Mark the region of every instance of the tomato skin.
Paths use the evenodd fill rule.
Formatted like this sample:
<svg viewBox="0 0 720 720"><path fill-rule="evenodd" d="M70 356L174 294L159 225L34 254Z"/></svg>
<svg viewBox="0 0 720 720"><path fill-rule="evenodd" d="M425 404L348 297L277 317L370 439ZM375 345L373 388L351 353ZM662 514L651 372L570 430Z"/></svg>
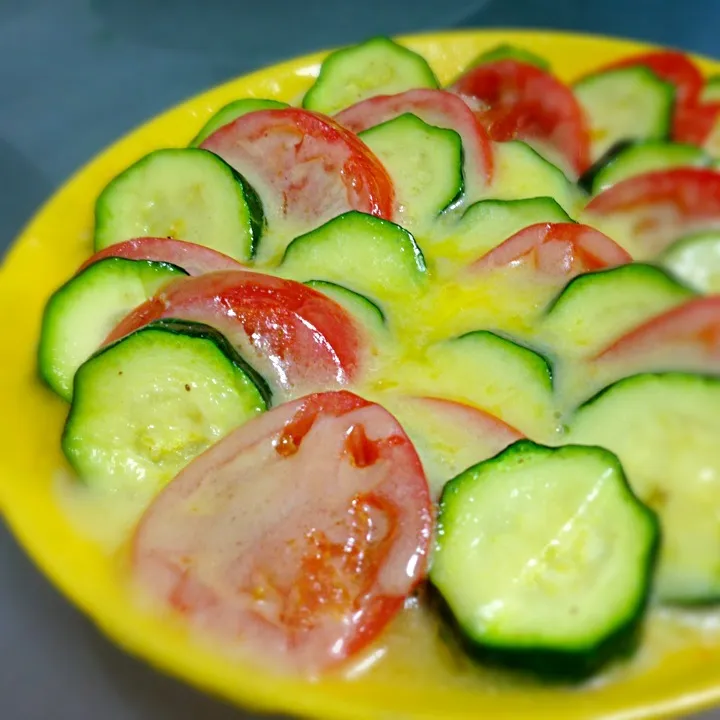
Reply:
<svg viewBox="0 0 720 720"><path fill-rule="evenodd" d="M470 267L474 270L482 270L500 267L530 264L542 274L567 278L582 273L624 264L632 261L632 257L620 246L604 234L591 227L577 223L538 223L523 229L490 251Z"/></svg>
<svg viewBox="0 0 720 720"><path fill-rule="evenodd" d="M720 361L720 296L716 295L692 299L645 322L621 336L595 356L595 360L606 361L618 360L637 353L671 349L674 347L693 350L693 360L705 360L717 365Z"/></svg>
<svg viewBox="0 0 720 720"><path fill-rule="evenodd" d="M720 120L720 103L714 102L685 107L676 114L674 126L674 140L680 142L703 146Z"/></svg>
<svg viewBox="0 0 720 720"><path fill-rule="evenodd" d="M582 174L590 165L590 138L588 126L582 109L570 89L551 74L535 66L511 59L504 59L480 65L469 70L456 81L451 89L458 94L479 100L487 106L476 113L492 139L498 141L518 139L544 143L562 155L577 174Z"/></svg>
<svg viewBox="0 0 720 720"><path fill-rule="evenodd" d="M361 101L337 114L335 120L355 133L359 133L378 124L388 121L404 113L413 113L428 124L457 131L462 139L466 162L470 170L470 184L488 185L492 178L493 168L493 157L491 144L488 135L471 110L463 100L453 93L436 89L416 89L393 95L380 95Z"/></svg>
<svg viewBox="0 0 720 720"><path fill-rule="evenodd" d="M313 394L266 412L230 434L185 468L155 499L139 522L131 544L133 576L147 593L222 641L244 646L256 659L305 673L319 672L345 662L376 638L426 574L433 518L428 486L417 454L397 421L381 407L346 391ZM371 463L356 465L347 447L359 433L378 452ZM290 433L295 450L289 454L277 450L288 446L281 438Z"/></svg>
<svg viewBox="0 0 720 720"><path fill-rule="evenodd" d="M141 237L115 244L97 252L81 265L78 273L99 260L110 257L166 262L180 267L193 276L215 271L243 269L243 265L229 256L207 247L188 242L167 238Z"/></svg>
<svg viewBox="0 0 720 720"><path fill-rule="evenodd" d="M586 205L586 212L591 215L608 216L617 213L637 213L633 231L636 236L654 252L660 252L674 240L693 229L702 229L720 223L720 173L711 169L686 167L650 172L623 180L597 195Z"/></svg>
<svg viewBox="0 0 720 720"><path fill-rule="evenodd" d="M203 142L201 147L217 154L248 179L258 192L264 204L271 203L277 216L305 229L315 227L345 211L356 210L391 220L394 207L394 190L392 182L383 165L364 143L354 134L329 117L299 108L284 108L250 112L216 131Z"/></svg>
<svg viewBox="0 0 720 720"><path fill-rule="evenodd" d="M207 273L196 277L180 278L167 286L157 295L135 309L119 323L108 337L106 343L116 340L154 320L170 317L203 322L216 328L226 335L272 384L282 389L295 391L324 384L343 385L355 377L360 369L364 335L354 319L342 307L320 292L300 283L246 270Z"/></svg>

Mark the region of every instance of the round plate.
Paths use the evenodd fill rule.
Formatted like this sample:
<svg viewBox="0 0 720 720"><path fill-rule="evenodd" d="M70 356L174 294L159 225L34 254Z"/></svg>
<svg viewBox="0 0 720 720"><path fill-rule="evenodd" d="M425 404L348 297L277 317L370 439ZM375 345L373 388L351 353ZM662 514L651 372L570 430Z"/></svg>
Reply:
<svg viewBox="0 0 720 720"><path fill-rule="evenodd" d="M47 576L116 643L162 670L243 706L336 720L390 717L417 718L561 718L657 717L704 707L720 698L720 645L690 643L647 671L611 683L574 692L533 687L500 692L494 687L445 687L410 676L358 678L351 681L331 679L313 683L267 675L254 667L219 657L167 619L158 620L132 602L119 570L122 559L94 539L77 533L59 503L54 479L64 463L58 444L67 407L37 381L35 355L42 309L48 297L92 252L93 201L105 183L135 160L154 148L186 145L206 119L223 104L240 97L253 96L295 101L313 80L324 52L287 62L227 83L166 112L112 146L75 175L45 206L25 230L9 254L0 273L0 306L5 308L3 320L5 339L3 371L0 375L0 394L5 404L0 419L0 510L18 539ZM475 55L502 42L515 43L548 58L558 76L568 81L604 63L648 48L632 42L588 36L510 31L429 34L400 39L427 58L442 81L448 81ZM720 64L699 59L706 72L720 72Z"/></svg>

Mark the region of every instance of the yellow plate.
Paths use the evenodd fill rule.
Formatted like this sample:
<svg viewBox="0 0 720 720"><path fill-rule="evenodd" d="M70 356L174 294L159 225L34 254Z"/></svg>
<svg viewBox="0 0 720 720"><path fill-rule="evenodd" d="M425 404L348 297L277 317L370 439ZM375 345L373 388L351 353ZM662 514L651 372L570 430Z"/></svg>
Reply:
<svg viewBox="0 0 720 720"><path fill-rule="evenodd" d="M25 230L9 254L0 273L0 305L3 309L4 346L0 388L4 411L0 417L0 510L21 543L47 576L116 643L160 669L242 705L334 720L380 718L554 718L657 717L704 707L720 698L720 646L697 641L674 653L647 673L582 692L529 689L501 693L491 688L449 688L396 677L310 683L269 676L250 666L224 660L186 636L180 627L150 617L131 604L116 561L100 545L75 531L58 505L52 475L64 465L58 446L66 407L36 381L35 351L42 308L52 290L62 283L91 252L92 211L95 198L107 180L153 148L185 145L209 116L225 103L245 95L295 101L316 75L322 53L275 66L222 85L167 112L122 139L76 174L47 204ZM501 42L515 43L548 58L557 74L567 81L604 63L647 48L631 42L587 36L511 31L438 33L402 39L427 58L443 82L453 77L474 55ZM720 73L720 63L698 60L704 71Z"/></svg>

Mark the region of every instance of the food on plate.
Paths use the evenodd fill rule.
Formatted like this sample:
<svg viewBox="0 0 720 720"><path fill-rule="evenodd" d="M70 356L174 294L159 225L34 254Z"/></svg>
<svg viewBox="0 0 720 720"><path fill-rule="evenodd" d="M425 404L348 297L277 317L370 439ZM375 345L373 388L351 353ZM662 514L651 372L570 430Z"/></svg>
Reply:
<svg viewBox="0 0 720 720"><path fill-rule="evenodd" d="M442 673L464 672L476 688L487 668L514 682L612 682L655 661L648 630L686 605L712 607L720 598L720 450L720 176L712 141L720 82L704 78L692 59L673 50L620 58L566 84L542 57L510 44L484 48L444 87L421 55L384 37L330 53L298 98L238 97L196 127L188 148L155 148L108 183L96 200L93 250L44 306L37 370L50 389L69 405L61 443L84 504L116 502L123 519L116 546L127 550L112 571L150 603L145 612L169 616L222 653L299 676L355 675L402 662L398 637L452 658Z"/></svg>

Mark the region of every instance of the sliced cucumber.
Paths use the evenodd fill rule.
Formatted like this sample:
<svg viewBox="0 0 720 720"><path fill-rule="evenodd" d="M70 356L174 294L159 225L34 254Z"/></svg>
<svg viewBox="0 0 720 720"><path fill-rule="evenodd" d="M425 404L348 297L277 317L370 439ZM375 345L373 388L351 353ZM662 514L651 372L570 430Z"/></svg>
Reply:
<svg viewBox="0 0 720 720"><path fill-rule="evenodd" d="M703 293L720 293L720 230L711 230L684 237L672 244L663 254L660 259L661 265L684 282Z"/></svg>
<svg viewBox="0 0 720 720"><path fill-rule="evenodd" d="M720 415L720 379L680 373L635 375L613 384L580 407L571 423L567 439L571 442L598 444L617 454L637 495L659 513L663 529L663 542L657 585L659 597L666 602L689 603L716 601L720 599Z"/></svg>
<svg viewBox="0 0 720 720"><path fill-rule="evenodd" d="M460 198L463 193L463 150L461 136L456 131L430 126L413 114L407 113L360 133L359 137L364 141L380 160L388 171L394 185L399 223L412 231L426 227L441 213Z"/></svg>
<svg viewBox="0 0 720 720"><path fill-rule="evenodd" d="M439 84L427 61L421 56L386 37L375 37L362 43L333 52L323 62L317 79L304 96L302 104L304 108L332 115L366 98L381 94L390 95L421 87L438 88Z"/></svg>
<svg viewBox="0 0 720 720"><path fill-rule="evenodd" d="M603 448L576 446L551 448L520 440L497 456L465 471L446 485L442 495L430 579L444 599L466 644L486 657L546 675L585 677L633 644L647 603L657 555L659 528L656 516L633 495L617 457Z"/></svg>
<svg viewBox="0 0 720 720"><path fill-rule="evenodd" d="M190 147L197 147L209 136L222 127L232 122L238 118L250 112L272 109L280 109L288 107L287 103L269 99L251 98L244 98L229 103L224 106L213 115L211 117L201 129L189 144Z"/></svg>
<svg viewBox="0 0 720 720"><path fill-rule="evenodd" d="M262 205L256 193L244 179L226 163L214 154L198 148L156 150L141 159L111 181L98 197L95 208L95 251L126 240L146 236L175 238L210 247L240 261L248 261L253 257L264 223Z"/></svg>
<svg viewBox="0 0 720 720"><path fill-rule="evenodd" d="M660 140L668 138L670 134L675 95L674 87L661 79L647 67L638 65L593 74L579 81L574 87L574 91L590 122L592 159L597 160L619 141L632 139L647 140L653 139Z"/></svg>
<svg viewBox="0 0 720 720"><path fill-rule="evenodd" d="M75 276L53 293L44 310L38 354L39 375L59 395L70 402L73 395L73 378L79 366L98 349L117 323L133 309L154 295L170 280L188 274L179 267L160 262L119 258L105 258L91 265Z"/></svg>
<svg viewBox="0 0 720 720"><path fill-rule="evenodd" d="M266 383L237 353L221 334L204 324L176 321L160 321L150 324L96 353L79 368L75 376L74 397L62 438L63 451L82 481L98 488L131 493L137 490L156 489L176 475L188 462L233 429L267 408L271 394Z"/></svg>
<svg viewBox="0 0 720 720"><path fill-rule="evenodd" d="M382 307L384 301L407 297L418 293L427 284L427 273L423 254L410 233L394 223L355 211L350 211L335 218L318 228L293 240L287 247L279 271L294 280L319 279L337 283L370 298Z"/></svg>
<svg viewBox="0 0 720 720"><path fill-rule="evenodd" d="M315 289L336 301L362 322L364 326L376 330L384 328L386 321L385 315L378 305L368 298L345 287L331 282L319 280L310 280L304 284Z"/></svg>
<svg viewBox="0 0 720 720"><path fill-rule="evenodd" d="M683 302L693 295L692 291L659 268L645 264L634 263L585 274L573 278L550 304L540 330L544 340L553 347L563 352L575 355L590 355L604 347L612 340L643 321Z"/></svg>
<svg viewBox="0 0 720 720"><path fill-rule="evenodd" d="M489 192L490 198L498 200L510 200L550 196L562 207L565 212L574 217L583 202L583 195L558 167L548 161L526 143L518 140L494 144L495 167L493 180Z"/></svg>
<svg viewBox="0 0 720 720"><path fill-rule="evenodd" d="M596 194L627 178L648 172L686 166L706 166L710 164L710 158L703 150L693 145L661 141L621 141L614 146L587 171L579 180L579 184L592 194Z"/></svg>
<svg viewBox="0 0 720 720"><path fill-rule="evenodd" d="M505 60L513 60L537 67L545 71L550 71L550 63L545 59L526 49L508 44L501 44L496 47L479 55L469 64L467 69L471 69L483 64Z"/></svg>
<svg viewBox="0 0 720 720"><path fill-rule="evenodd" d="M706 79L704 87L701 96L701 102L706 103L711 103L720 101L720 75L715 75Z"/></svg>
<svg viewBox="0 0 720 720"><path fill-rule="evenodd" d="M558 424L554 411L552 370L547 359L533 350L489 331L480 330L429 346L423 356L415 355L403 368L400 386L410 394L435 396L466 403L480 408L534 439L554 437Z"/></svg>
<svg viewBox="0 0 720 720"><path fill-rule="evenodd" d="M556 201L548 197L535 197L515 200L482 200L469 206L459 221L448 229L445 236L426 240L438 253L462 264L466 264L477 259L525 227L542 222L573 222Z"/></svg>

